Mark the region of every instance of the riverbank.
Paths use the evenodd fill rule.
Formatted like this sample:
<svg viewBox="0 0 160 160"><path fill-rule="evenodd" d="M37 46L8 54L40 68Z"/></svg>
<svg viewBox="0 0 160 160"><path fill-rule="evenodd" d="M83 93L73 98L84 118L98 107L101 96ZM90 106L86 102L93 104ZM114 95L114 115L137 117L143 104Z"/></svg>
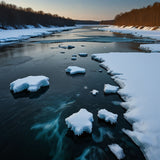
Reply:
<svg viewBox="0 0 160 160"><path fill-rule="evenodd" d="M111 32L125 34L130 34L136 37L145 37L157 40L160 40L160 28L159 26L156 30L155 27L143 27L141 26L137 28L138 27L132 26L119 26L109 25L109 26L102 28L98 28L98 30Z"/></svg>
<svg viewBox="0 0 160 160"><path fill-rule="evenodd" d="M40 26L42 27L38 28L31 27L27 29L13 29L5 30L1 29L0 32L0 45L5 45L7 43L11 43L20 41L29 39L29 38L41 36L46 36L54 33L55 32L60 32L73 29L78 28L77 26L73 26L57 27L56 26L46 27Z"/></svg>

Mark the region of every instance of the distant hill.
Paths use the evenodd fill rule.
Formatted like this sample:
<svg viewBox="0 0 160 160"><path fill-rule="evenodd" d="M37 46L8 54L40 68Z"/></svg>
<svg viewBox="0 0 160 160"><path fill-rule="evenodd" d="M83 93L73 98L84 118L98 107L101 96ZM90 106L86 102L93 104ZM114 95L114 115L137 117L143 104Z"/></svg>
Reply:
<svg viewBox="0 0 160 160"><path fill-rule="evenodd" d="M75 25L75 22L72 20L68 18L61 17L56 14L45 13L42 11L35 11L31 8L27 8L17 7L16 5L8 4L4 2L0 2L0 28L4 28L3 29L7 28L7 26L11 26L15 28L18 28L27 25L39 26L37 25L48 26L52 25L57 26L71 26Z"/></svg>
<svg viewBox="0 0 160 160"><path fill-rule="evenodd" d="M74 20L76 24L86 25L85 24L97 25L101 22L98 21L88 20Z"/></svg>
<svg viewBox="0 0 160 160"><path fill-rule="evenodd" d="M157 2L152 5L153 6L149 6L139 9L134 9L128 12L122 13L121 13L115 17L115 24L118 25L126 25L143 26L160 26L160 3L158 2Z"/></svg>

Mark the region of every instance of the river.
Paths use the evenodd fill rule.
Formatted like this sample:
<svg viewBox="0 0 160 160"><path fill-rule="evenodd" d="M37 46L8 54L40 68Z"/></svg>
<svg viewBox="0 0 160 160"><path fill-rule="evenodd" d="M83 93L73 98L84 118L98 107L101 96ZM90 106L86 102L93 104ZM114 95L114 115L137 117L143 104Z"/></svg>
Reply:
<svg viewBox="0 0 160 160"><path fill-rule="evenodd" d="M104 95L103 90L105 84L117 85L111 78L107 71L99 66L99 63L91 59L91 54L97 53L118 52L132 52L141 51L138 49L139 43L151 41L147 39L137 39L131 36L117 34L106 32L98 31L95 26L88 26L76 29L53 34L49 36L45 37L32 38L29 40L7 46L0 47L0 160L7 160L69 160L75 159L84 160L112 160L116 159L107 146L113 143L119 144L124 150L126 157L123 159L136 160L141 160L145 159L139 147L126 135L122 131L123 128L132 130L132 125L125 120L123 114L127 111L119 105L122 100L118 94ZM84 108L93 113L94 117L93 128L92 134L85 134L79 137L74 135L67 127L65 123L65 118L78 111L80 108ZM17 94L12 94L9 88L9 84L16 79L25 77L31 75L44 75L50 78L50 87L40 89L37 93L30 93L24 92ZM118 120L115 125L111 125L97 118L97 114L98 110L104 108L114 113L118 114ZM65 73L65 68L71 65L74 65L86 68L86 74L71 76ZM81 57L77 56L77 60L71 60L72 54L77 54L83 52L88 53L88 57ZM64 49L59 47L59 45L72 45L76 47L72 49ZM93 96L90 92L92 89L96 89L100 91L97 96Z"/></svg>

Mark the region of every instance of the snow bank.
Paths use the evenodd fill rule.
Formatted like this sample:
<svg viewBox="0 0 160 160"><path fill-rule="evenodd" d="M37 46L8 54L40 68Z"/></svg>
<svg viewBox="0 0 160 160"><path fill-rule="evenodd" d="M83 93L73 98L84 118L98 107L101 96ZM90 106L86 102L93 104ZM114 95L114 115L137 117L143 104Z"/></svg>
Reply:
<svg viewBox="0 0 160 160"><path fill-rule="evenodd" d="M92 131L92 130L93 114L89 112L85 109L80 109L80 111L76 113L72 114L72 115L65 119L66 125L67 123L68 128L72 128L71 129L74 133L74 134L79 136L80 135L84 132L86 132L91 133Z"/></svg>
<svg viewBox="0 0 160 160"><path fill-rule="evenodd" d="M124 158L125 156L125 155L122 148L117 144L110 144L112 145L108 145L108 146L111 151L117 158L118 160L119 158L119 160Z"/></svg>
<svg viewBox="0 0 160 160"><path fill-rule="evenodd" d="M85 69L77 66L70 66L65 69L66 72L71 74L72 75L82 73L80 74L84 74L86 72Z"/></svg>
<svg viewBox="0 0 160 160"><path fill-rule="evenodd" d="M17 41L28 39L32 37L40 36L45 35L47 35L51 34L55 32L60 32L66 30L74 29L78 27L72 26L74 27L57 27L53 26L51 27L47 27L49 28L45 27L37 28L29 27L29 29L19 29L3 30L1 28L0 33L0 43L8 42Z"/></svg>
<svg viewBox="0 0 160 160"><path fill-rule="evenodd" d="M147 51L158 52L160 52L160 44L141 44L139 48Z"/></svg>
<svg viewBox="0 0 160 160"><path fill-rule="evenodd" d="M114 86L109 84L105 84L104 87L104 93L108 94L112 93L116 93L118 91L119 87L118 86Z"/></svg>
<svg viewBox="0 0 160 160"><path fill-rule="evenodd" d="M160 78L159 70L160 66L160 53L151 53L153 54L143 53L139 52L139 53L134 52L124 53L119 52L115 53L100 54L96 54L91 57L101 60L101 65L105 66L111 74L114 73L123 73L112 77L116 81L122 82L126 85L117 92L121 95L121 97L127 102L121 103L128 111L124 114L125 118L132 122L133 122L133 131L130 132L129 136L133 137L135 142L139 141L140 146L142 150L147 158L147 159L158 160L160 156L160 127L159 123L160 119L160 103L159 99L160 91L160 84L159 86Z"/></svg>
<svg viewBox="0 0 160 160"><path fill-rule="evenodd" d="M18 79L16 80L11 83L10 84L10 90L11 90L15 93L20 92L24 90L27 90L31 92L35 92L41 88L42 87L48 86L49 84L49 78L44 76L29 76L24 78Z"/></svg>
<svg viewBox="0 0 160 160"><path fill-rule="evenodd" d="M127 34L131 34L138 37L148 37L153 39L160 40L160 32L159 28L158 30L151 30L154 28L150 27L143 27L143 29L139 29L132 26L123 27L113 26L112 25L107 27L102 28L98 28L98 30L105 31L113 32L118 33Z"/></svg>
<svg viewBox="0 0 160 160"><path fill-rule="evenodd" d="M92 95L96 95L100 92L98 90L92 89L94 90L90 91Z"/></svg>
<svg viewBox="0 0 160 160"><path fill-rule="evenodd" d="M89 55L86 53L79 53L78 55L81 57L87 57Z"/></svg>
<svg viewBox="0 0 160 160"><path fill-rule="evenodd" d="M106 122L110 122L112 124L117 122L118 115L117 114L113 114L113 113L106 110L106 109L102 109L98 111L98 115L97 115L100 119L104 119Z"/></svg>

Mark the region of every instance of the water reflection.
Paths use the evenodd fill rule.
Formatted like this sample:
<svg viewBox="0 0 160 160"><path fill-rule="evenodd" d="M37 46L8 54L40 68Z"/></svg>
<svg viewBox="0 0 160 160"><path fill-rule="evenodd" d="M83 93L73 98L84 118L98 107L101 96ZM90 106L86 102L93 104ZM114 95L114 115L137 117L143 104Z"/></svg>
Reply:
<svg viewBox="0 0 160 160"><path fill-rule="evenodd" d="M30 98L31 99L38 98L46 92L47 92L47 91L49 88L49 86L45 86L47 87L42 87L36 92L30 92L26 90L18 93L14 93L12 90L11 93L15 99L22 98Z"/></svg>

